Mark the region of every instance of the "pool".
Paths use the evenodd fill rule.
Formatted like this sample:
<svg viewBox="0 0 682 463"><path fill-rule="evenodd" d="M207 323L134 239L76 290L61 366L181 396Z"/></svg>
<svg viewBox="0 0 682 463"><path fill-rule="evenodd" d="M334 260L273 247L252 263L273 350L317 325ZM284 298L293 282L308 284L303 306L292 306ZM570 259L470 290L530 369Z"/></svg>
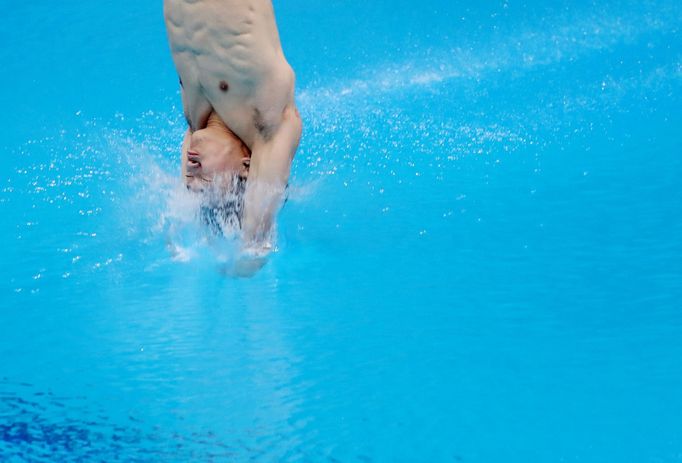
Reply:
<svg viewBox="0 0 682 463"><path fill-rule="evenodd" d="M177 79L166 43L160 1L3 2L0 95L4 161L0 177L1 250L0 298L0 461L30 461L593 462L682 462L682 92L682 4L674 0L513 2L392 1L275 1L283 47L298 76L298 102L306 126L290 184L289 200L278 219L277 251L255 278L234 279L221 270L236 253L231 240L207 240L191 213L197 205L178 186L177 150L183 131Z"/></svg>

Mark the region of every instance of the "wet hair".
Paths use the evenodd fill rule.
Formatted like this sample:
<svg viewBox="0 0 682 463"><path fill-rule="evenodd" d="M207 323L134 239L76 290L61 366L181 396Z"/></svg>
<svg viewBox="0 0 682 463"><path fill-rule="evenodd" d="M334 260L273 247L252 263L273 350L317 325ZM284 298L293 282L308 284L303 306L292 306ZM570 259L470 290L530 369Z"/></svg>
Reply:
<svg viewBox="0 0 682 463"><path fill-rule="evenodd" d="M244 205L244 195L246 188L246 178L234 176L231 187L226 190L220 191L211 191L206 194L205 203L201 206L199 214L201 222L207 227L211 234L218 236L225 236L233 234L241 229Z"/></svg>

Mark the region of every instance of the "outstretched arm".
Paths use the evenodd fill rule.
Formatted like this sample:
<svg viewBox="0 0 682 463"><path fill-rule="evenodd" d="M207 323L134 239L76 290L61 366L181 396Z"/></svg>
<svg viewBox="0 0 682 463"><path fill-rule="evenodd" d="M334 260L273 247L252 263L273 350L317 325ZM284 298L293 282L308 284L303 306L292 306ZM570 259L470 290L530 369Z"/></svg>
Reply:
<svg viewBox="0 0 682 463"><path fill-rule="evenodd" d="M269 238L275 217L282 203L290 172L290 167L301 137L302 127L301 119L297 109L293 103L285 108L282 114L281 122L274 132L267 139L262 137L255 141L252 150L250 169L244 201L244 215L242 223L243 238L246 246L259 252L269 248Z"/></svg>

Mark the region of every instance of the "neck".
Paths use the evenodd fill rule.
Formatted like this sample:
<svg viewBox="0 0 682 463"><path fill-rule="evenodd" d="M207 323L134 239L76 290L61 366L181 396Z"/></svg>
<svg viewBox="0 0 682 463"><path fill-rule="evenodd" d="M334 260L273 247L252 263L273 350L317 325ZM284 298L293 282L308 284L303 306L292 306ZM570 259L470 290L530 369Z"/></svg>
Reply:
<svg viewBox="0 0 682 463"><path fill-rule="evenodd" d="M250 157L251 151L243 142L223 121L214 110L209 117L206 128L220 132L226 136L235 140L239 142L244 157Z"/></svg>
<svg viewBox="0 0 682 463"><path fill-rule="evenodd" d="M218 114L215 111L211 112L211 113L207 122L207 128L219 128L226 129L227 127Z"/></svg>
<svg viewBox="0 0 682 463"><path fill-rule="evenodd" d="M211 130L220 132L229 137L235 137L234 133L231 130L223 121L214 110L209 117L206 128Z"/></svg>

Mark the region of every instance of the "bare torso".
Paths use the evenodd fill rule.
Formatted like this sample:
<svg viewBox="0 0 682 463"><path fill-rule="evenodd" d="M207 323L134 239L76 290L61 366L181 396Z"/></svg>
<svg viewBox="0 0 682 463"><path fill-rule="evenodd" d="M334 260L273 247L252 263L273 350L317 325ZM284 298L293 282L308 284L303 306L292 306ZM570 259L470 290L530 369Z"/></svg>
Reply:
<svg viewBox="0 0 682 463"><path fill-rule="evenodd" d="M251 148L258 138L269 138L278 125L285 107L293 104L294 75L283 54L270 0L163 0L166 23L174 61L182 82L184 111L192 130L203 128L213 107L229 128L234 132Z"/></svg>
<svg viewBox="0 0 682 463"><path fill-rule="evenodd" d="M289 175L291 163L299 143L302 128L300 117L294 103L294 74L282 51L271 0L164 0L164 14L173 58L181 80L184 112L190 127L184 147L192 132L205 127L212 109L252 152L245 196L244 217L242 222L244 241L250 245L266 246L275 215L281 204Z"/></svg>

